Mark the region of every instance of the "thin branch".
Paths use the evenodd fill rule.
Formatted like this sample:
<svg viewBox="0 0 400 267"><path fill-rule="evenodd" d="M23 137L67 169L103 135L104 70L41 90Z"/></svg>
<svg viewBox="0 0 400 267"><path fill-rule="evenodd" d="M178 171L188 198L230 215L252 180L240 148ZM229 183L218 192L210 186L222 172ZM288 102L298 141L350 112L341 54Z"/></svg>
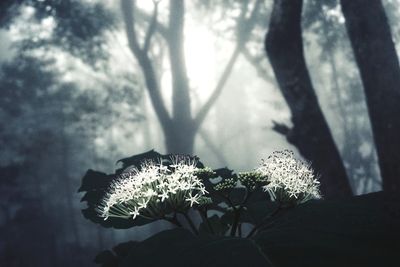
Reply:
<svg viewBox="0 0 400 267"><path fill-rule="evenodd" d="M195 119L195 126L198 127L201 125L212 106L214 105L218 98L221 94L226 82L228 79L232 71L234 64L239 56L240 48L241 47L237 46L232 54L228 63L226 66L224 71L216 87L213 92L209 97L207 101L202 107L198 113Z"/></svg>
<svg viewBox="0 0 400 267"><path fill-rule="evenodd" d="M207 132L201 129L199 132L200 136L203 140L205 143L215 155L222 165L222 166L226 166L228 165L226 160L225 158L216 145L212 141Z"/></svg>
<svg viewBox="0 0 400 267"><path fill-rule="evenodd" d="M285 136L288 136L289 132L290 134L291 129L290 127L283 123L275 122L277 121L272 120L273 125L272 129L276 132Z"/></svg>
<svg viewBox="0 0 400 267"><path fill-rule="evenodd" d="M231 229L230 236L233 237L236 235L236 230L239 222L240 216L240 210L238 209L239 210L234 210L234 216L233 223Z"/></svg>
<svg viewBox="0 0 400 267"><path fill-rule="evenodd" d="M248 200L251 195L251 191L250 193L246 187L246 191L245 196L243 200L238 209L234 212L235 214L232 226L230 235L232 236L232 237L236 235L237 229L240 224L239 219L240 221L241 213L241 212Z"/></svg>
<svg viewBox="0 0 400 267"><path fill-rule="evenodd" d="M143 73L145 77L146 87L149 93L151 101L157 116L164 131L166 131L169 124L170 124L171 118L170 118L161 94L159 86L156 79L156 75L150 59L147 53L140 48L135 30L134 9L134 3L130 0L121 0L121 11L122 11L125 24L126 31L130 49L135 56L138 61Z"/></svg>
<svg viewBox="0 0 400 267"><path fill-rule="evenodd" d="M199 134L201 138L202 138L204 142L215 155L220 162L221 165L223 166L227 166L228 164L223 154L217 146L212 140L209 135L206 131L200 128L199 130ZM195 97L195 99L198 103L199 97L198 92L195 90L193 93Z"/></svg>
<svg viewBox="0 0 400 267"><path fill-rule="evenodd" d="M158 10L158 6L159 2L157 1L153 1L154 5L154 9L152 18L149 26L145 37L145 41L143 46L143 50L146 54L149 48L152 36L153 36L156 29L157 23Z"/></svg>
<svg viewBox="0 0 400 267"><path fill-rule="evenodd" d="M157 21L155 23L155 28L156 32L160 34L164 39L168 39L169 33L169 31L167 27L161 23ZM150 15L143 11L139 9L136 10L137 19L148 21L150 22L152 19L152 17Z"/></svg>
<svg viewBox="0 0 400 267"><path fill-rule="evenodd" d="M134 5L133 0L121 0L121 11L122 9L124 19L127 36L128 39L129 47L132 51L137 57L142 54L142 51L138 42L134 24L135 24L134 17Z"/></svg>
<svg viewBox="0 0 400 267"><path fill-rule="evenodd" d="M266 81L267 82L276 85L276 80L265 70L261 67L258 60L252 55L251 54L245 46L241 51L241 53L244 57L255 69L259 77L260 77Z"/></svg>
<svg viewBox="0 0 400 267"><path fill-rule="evenodd" d="M213 92L198 113L195 119L195 127L199 127L202 123L207 115L212 106L214 105L218 98L221 94L224 87L233 69L235 63L239 55L241 50L248 39L251 31L253 29L258 11L259 7L262 2L261 0L257 0L254 6L250 16L246 21L245 17L247 9L243 7L240 17L238 21L238 29L242 27L243 31L238 31L238 40L235 48L217 84Z"/></svg>

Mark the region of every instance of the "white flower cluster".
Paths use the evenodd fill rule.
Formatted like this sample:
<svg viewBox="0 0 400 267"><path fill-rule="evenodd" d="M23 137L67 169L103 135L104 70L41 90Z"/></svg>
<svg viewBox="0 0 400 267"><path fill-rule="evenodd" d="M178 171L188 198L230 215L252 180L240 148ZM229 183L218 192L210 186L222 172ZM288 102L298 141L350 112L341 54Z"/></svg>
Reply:
<svg viewBox="0 0 400 267"><path fill-rule="evenodd" d="M277 201L283 204L298 204L303 203L311 199L317 199L321 198L319 190L319 182L315 177L313 170L309 163L303 161L295 158L293 152L288 150L274 152L268 159L263 161L261 166L256 170L266 176L267 181L267 185L263 186L263 189L269 193L273 201Z"/></svg>
<svg viewBox="0 0 400 267"><path fill-rule="evenodd" d="M188 208L198 203L207 192L201 180L197 176L195 172L199 170L196 166L196 162L191 161L188 157L180 157L178 156L173 159L173 164L168 166L150 161L144 163L140 169L131 169L121 174L119 178L112 183L101 204L97 209L99 213L105 220L109 217L131 218L135 219L138 215L149 218L159 218L167 213L171 209L178 211Z"/></svg>

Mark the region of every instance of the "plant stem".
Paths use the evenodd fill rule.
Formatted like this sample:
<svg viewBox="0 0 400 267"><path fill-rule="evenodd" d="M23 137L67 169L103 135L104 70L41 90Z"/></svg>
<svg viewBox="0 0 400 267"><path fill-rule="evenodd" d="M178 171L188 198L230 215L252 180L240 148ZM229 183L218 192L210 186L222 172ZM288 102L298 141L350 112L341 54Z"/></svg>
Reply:
<svg viewBox="0 0 400 267"><path fill-rule="evenodd" d="M244 206L248 200L251 194L247 188L246 187L246 191L245 196L243 200L238 209L234 208L234 219L232 224L231 233L230 231L230 236L232 236L232 237L236 235L236 233L240 218L241 214L241 212Z"/></svg>
<svg viewBox="0 0 400 267"><path fill-rule="evenodd" d="M204 224L205 222L207 226L208 227L211 234L215 234L215 233L209 220L208 219L207 213L207 209L203 210L199 210L199 212L202 218Z"/></svg>
<svg viewBox="0 0 400 267"><path fill-rule="evenodd" d="M236 230L240 217L240 210L234 210L234 218L230 234L231 237L234 237L236 234Z"/></svg>
<svg viewBox="0 0 400 267"><path fill-rule="evenodd" d="M197 235L199 234L198 231L195 226L193 222L190 218L186 212L182 212L183 217L184 216L193 232Z"/></svg>
<svg viewBox="0 0 400 267"><path fill-rule="evenodd" d="M242 225L240 222L238 225L238 236L241 237L242 237Z"/></svg>
<svg viewBox="0 0 400 267"><path fill-rule="evenodd" d="M219 196L223 198L223 199L227 201L227 205L228 203L232 209L235 210L236 210L235 204L234 206L233 203L229 197L230 196L226 196L222 194L219 194Z"/></svg>
<svg viewBox="0 0 400 267"><path fill-rule="evenodd" d="M255 225L255 226L246 237L247 238L251 237L257 230L263 226L265 220L271 218L276 215L280 210L281 212L281 206L279 205L274 211L263 218L259 224Z"/></svg>

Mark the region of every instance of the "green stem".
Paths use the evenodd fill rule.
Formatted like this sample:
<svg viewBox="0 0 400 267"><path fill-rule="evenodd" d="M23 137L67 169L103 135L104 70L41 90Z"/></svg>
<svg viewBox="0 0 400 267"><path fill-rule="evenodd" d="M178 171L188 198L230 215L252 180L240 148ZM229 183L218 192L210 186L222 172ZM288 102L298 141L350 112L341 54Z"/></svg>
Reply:
<svg viewBox="0 0 400 267"><path fill-rule="evenodd" d="M193 222L187 214L186 212L185 212L180 213L184 216L189 225L193 232L197 235L199 234L198 231L195 226Z"/></svg>

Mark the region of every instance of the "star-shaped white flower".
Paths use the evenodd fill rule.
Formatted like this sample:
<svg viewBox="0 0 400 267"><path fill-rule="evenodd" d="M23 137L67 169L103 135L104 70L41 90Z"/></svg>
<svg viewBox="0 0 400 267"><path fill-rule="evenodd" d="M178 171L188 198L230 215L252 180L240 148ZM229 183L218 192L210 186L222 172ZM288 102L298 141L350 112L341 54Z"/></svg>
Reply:
<svg viewBox="0 0 400 267"><path fill-rule="evenodd" d="M193 196L191 194L188 198L184 199L189 202L190 202L190 207L192 207L194 203L195 205L195 203L198 204L200 203L198 202L199 196L197 194Z"/></svg>
<svg viewBox="0 0 400 267"><path fill-rule="evenodd" d="M134 209L130 214L133 216L132 219L135 219L140 213L139 214L140 208L136 207L134 207Z"/></svg>
<svg viewBox="0 0 400 267"><path fill-rule="evenodd" d="M162 193L157 196L160 198L161 198L161 202L165 202L163 201L169 198L168 191L162 191Z"/></svg>

